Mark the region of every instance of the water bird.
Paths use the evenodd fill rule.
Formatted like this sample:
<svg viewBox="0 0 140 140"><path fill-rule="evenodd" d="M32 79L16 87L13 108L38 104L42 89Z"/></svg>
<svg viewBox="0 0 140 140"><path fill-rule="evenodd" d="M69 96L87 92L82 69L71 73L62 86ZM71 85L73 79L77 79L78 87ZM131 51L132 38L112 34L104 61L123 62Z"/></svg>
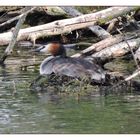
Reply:
<svg viewBox="0 0 140 140"><path fill-rule="evenodd" d="M45 53L49 56L43 60L40 66L40 75L43 76L47 76L53 74L54 74L58 76L66 76L81 79L87 79L91 81L91 83L98 84L105 84L106 80L106 74L104 70L98 65L84 58L78 58L70 57L66 55L66 51L65 46L59 43L49 43L46 45L44 45L32 51L36 52L40 52Z"/></svg>

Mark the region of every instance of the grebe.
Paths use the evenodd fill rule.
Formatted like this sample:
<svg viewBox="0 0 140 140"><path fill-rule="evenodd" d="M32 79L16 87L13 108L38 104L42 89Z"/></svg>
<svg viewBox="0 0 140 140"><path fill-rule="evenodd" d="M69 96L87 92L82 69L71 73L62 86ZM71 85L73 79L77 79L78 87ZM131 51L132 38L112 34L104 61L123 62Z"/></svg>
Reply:
<svg viewBox="0 0 140 140"><path fill-rule="evenodd" d="M43 60L43 61L40 66L40 75L44 75L43 76L54 74L60 76L66 76L81 79L85 78L90 79L92 83L97 84L105 84L106 74L103 69L96 64L93 63L83 58L78 58L70 57L66 56L66 51L63 45L62 45L58 43L50 43L48 44L40 47L34 50L36 52L43 52L48 54L52 56L50 56Z"/></svg>

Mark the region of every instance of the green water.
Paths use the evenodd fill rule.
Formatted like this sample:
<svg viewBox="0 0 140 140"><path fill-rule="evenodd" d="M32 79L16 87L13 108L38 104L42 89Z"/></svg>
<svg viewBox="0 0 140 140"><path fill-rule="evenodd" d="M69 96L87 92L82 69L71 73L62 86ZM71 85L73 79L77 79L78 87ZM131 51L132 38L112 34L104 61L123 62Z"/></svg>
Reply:
<svg viewBox="0 0 140 140"><path fill-rule="evenodd" d="M33 69L33 67L28 68L27 71L20 71L19 65L24 62L33 61L40 61L43 59L31 56L33 55L27 54L20 54L13 57L9 57L6 61L6 67L4 68L0 67L0 133L12 134L19 133L43 133L47 134L50 133L56 133L60 134L64 133L78 133L107 134L122 133L129 134L140 133L140 92L129 92L121 91L117 93L111 93L106 95L102 94L98 91L92 91L79 96L75 94L77 93L62 94L56 90L54 92L51 90L38 90L32 91L29 87L28 89L28 84L38 75L38 71Z"/></svg>

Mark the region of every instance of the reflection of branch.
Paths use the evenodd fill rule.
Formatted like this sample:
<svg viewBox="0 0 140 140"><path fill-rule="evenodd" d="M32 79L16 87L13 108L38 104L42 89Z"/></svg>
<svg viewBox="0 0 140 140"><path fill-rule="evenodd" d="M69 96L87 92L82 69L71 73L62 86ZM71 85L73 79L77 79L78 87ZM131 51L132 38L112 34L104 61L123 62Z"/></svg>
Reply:
<svg viewBox="0 0 140 140"><path fill-rule="evenodd" d="M0 63L3 64L6 59L12 52L17 39L18 33L20 29L22 24L23 24L28 13L28 11L34 10L34 8L30 7L25 7L23 11L23 13L21 17L16 25L16 26L12 33L12 35L13 33L12 38L10 42L3 55L1 58Z"/></svg>
<svg viewBox="0 0 140 140"><path fill-rule="evenodd" d="M39 66L40 64L40 62L33 63L32 61L32 63L22 64L20 67L21 70L26 70L27 67L34 66Z"/></svg>
<svg viewBox="0 0 140 140"><path fill-rule="evenodd" d="M13 85L13 90L14 88L13 94L17 93L15 81L14 80L12 81Z"/></svg>

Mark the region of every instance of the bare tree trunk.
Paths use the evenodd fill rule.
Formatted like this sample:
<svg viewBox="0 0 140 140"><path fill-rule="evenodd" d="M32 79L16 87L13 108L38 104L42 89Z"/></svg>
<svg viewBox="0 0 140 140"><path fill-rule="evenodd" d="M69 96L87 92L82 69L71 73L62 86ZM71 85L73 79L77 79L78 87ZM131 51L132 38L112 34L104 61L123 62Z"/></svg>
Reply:
<svg viewBox="0 0 140 140"><path fill-rule="evenodd" d="M60 20L56 21L46 24L38 26L28 28L24 29L21 29L19 32L17 40L23 40L30 39L33 41L37 39L38 38L46 36L57 35L65 33L70 33L71 31L79 29L88 27L94 25L98 23L104 23L114 18L125 14L129 12L137 9L137 7L113 7L106 9L92 14L88 14L73 18L69 19ZM9 43L11 41L12 37L12 32L6 32L8 33L4 33L0 34L0 45L5 45Z"/></svg>

